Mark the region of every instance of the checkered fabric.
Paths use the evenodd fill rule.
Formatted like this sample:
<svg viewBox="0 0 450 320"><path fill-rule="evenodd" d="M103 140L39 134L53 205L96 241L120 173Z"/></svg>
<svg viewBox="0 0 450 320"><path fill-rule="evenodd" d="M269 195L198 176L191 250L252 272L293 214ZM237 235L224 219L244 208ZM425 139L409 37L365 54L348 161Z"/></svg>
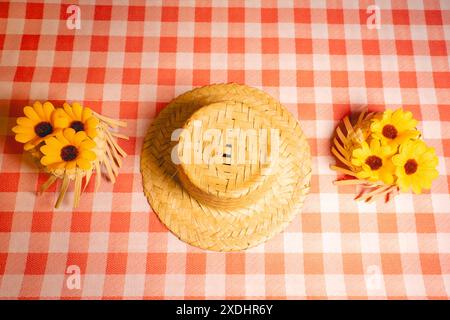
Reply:
<svg viewBox="0 0 450 320"><path fill-rule="evenodd" d="M417 298L448 299L450 291L450 74L448 53L450 49L450 1L294 1L290 0L256 1L106 1L79 1L80 29L71 29L78 10L56 1L0 3L0 297L26 299L69 298L74 299L109 298L315 298ZM280 100L299 119L311 145L313 160L312 189L306 200L303 210L284 232L265 244L237 253L208 252L186 245L170 233L151 210L142 191L139 158L143 138L152 119L175 96L194 87L222 82L237 82L261 88ZM119 143L129 154L116 184L103 183L98 193L89 186L78 209L73 211L68 198L59 210L53 209L56 187L38 197L35 192L45 178L23 155L21 144L15 142L11 130L23 107L33 101L48 99L60 106L63 101L80 101L106 116L127 121L129 126L122 131L131 138ZM328 166L335 161L330 153L330 138L339 119L367 104L373 110L403 106L419 119L424 138L438 153L440 175L430 191L420 195L402 194L389 203L364 204L353 201L354 187L335 187L332 182L337 176ZM76 278L79 269L81 283L78 289ZM380 16L380 28L375 27Z"/></svg>

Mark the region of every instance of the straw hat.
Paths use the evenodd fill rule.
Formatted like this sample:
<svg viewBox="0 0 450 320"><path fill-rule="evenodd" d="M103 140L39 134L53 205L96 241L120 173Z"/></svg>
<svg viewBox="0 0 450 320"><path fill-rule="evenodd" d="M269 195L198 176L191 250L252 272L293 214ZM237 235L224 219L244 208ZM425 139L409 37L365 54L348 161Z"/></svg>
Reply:
<svg viewBox="0 0 450 320"><path fill-rule="evenodd" d="M262 243L283 230L300 210L309 188L311 172L311 157L308 143L296 119L278 102L267 94L257 89L237 84L216 84L195 89L177 97L162 110L150 127L144 141L141 158L144 192L151 206L162 222L180 239L194 246L215 251L228 251L241 250Z"/></svg>

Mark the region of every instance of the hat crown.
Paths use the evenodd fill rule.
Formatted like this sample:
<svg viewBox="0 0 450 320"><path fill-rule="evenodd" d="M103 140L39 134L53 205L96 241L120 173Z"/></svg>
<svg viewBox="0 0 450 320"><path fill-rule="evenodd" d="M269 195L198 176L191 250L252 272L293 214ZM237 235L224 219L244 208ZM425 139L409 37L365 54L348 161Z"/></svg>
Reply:
<svg viewBox="0 0 450 320"><path fill-rule="evenodd" d="M262 195L264 190L270 188L271 180L275 176L276 160L278 145L278 129L272 128L270 122L263 112L257 110L242 102L230 101L221 101L204 106L195 112L184 125L178 146L178 154L181 161L178 171L178 177L185 188L195 197L209 204L224 207L237 207L241 205L246 205Z"/></svg>

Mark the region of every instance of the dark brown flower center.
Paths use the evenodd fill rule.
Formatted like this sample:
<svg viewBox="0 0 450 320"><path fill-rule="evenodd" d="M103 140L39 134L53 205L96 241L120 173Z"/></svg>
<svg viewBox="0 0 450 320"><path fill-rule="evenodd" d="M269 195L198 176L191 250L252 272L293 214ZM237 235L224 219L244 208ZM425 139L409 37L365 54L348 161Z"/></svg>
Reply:
<svg viewBox="0 0 450 320"><path fill-rule="evenodd" d="M53 133L53 128L50 122L39 122L34 128L36 135L42 138L52 133Z"/></svg>
<svg viewBox="0 0 450 320"><path fill-rule="evenodd" d="M75 146L71 145L69 145L62 148L61 151L60 155L63 160L67 162L76 159L78 155L78 150Z"/></svg>
<svg viewBox="0 0 450 320"><path fill-rule="evenodd" d="M84 131L84 126L83 122L79 121L73 121L70 126L73 129L77 132L82 131Z"/></svg>
<svg viewBox="0 0 450 320"><path fill-rule="evenodd" d="M382 165L382 160L380 157L371 155L373 156L369 156L365 161L365 162L371 169L372 170L378 170Z"/></svg>
<svg viewBox="0 0 450 320"><path fill-rule="evenodd" d="M397 137L398 133L397 128L396 130L395 126L389 124L384 126L382 132L383 136L384 136L389 139L394 139Z"/></svg>
<svg viewBox="0 0 450 320"><path fill-rule="evenodd" d="M409 175L413 174L417 171L418 167L418 165L415 159L408 159L404 165L404 169L406 174Z"/></svg>

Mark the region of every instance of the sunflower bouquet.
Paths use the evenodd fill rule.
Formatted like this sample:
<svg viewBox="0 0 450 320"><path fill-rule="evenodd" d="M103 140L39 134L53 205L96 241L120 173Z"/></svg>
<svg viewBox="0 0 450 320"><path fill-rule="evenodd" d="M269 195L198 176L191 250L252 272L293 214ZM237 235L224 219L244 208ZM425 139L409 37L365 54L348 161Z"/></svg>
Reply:
<svg viewBox="0 0 450 320"><path fill-rule="evenodd" d="M126 157L126 152L118 145L116 138L128 138L116 132L111 129L126 126L126 123L102 116L76 102L72 104L64 103L62 108L55 108L51 102L42 103L37 101L33 105L24 107L24 116L17 119L17 125L11 129L15 134L16 141L24 144L24 150L28 152L42 169L49 174L48 180L40 186L40 192L44 192L60 178L62 181L55 207L59 207L72 181L74 182L74 207L76 208L79 204L81 192L86 188L94 172L96 172L95 191L99 187L101 179L101 169L105 168L110 181L114 183L122 163L122 158Z"/></svg>
<svg viewBox="0 0 450 320"><path fill-rule="evenodd" d="M421 138L421 134L416 128L418 122L409 111L404 111L400 108L394 111L389 109L383 112L362 112L353 124L348 117L344 118L341 126L337 127L331 150L339 163L329 167L337 172L344 174L343 178L333 182L337 185L359 185L363 187L356 199L369 202L382 197L387 201L400 191L406 192L410 190L417 194L421 193L423 189L430 189L432 181L438 176L437 166L438 160L434 148L427 146Z"/></svg>

